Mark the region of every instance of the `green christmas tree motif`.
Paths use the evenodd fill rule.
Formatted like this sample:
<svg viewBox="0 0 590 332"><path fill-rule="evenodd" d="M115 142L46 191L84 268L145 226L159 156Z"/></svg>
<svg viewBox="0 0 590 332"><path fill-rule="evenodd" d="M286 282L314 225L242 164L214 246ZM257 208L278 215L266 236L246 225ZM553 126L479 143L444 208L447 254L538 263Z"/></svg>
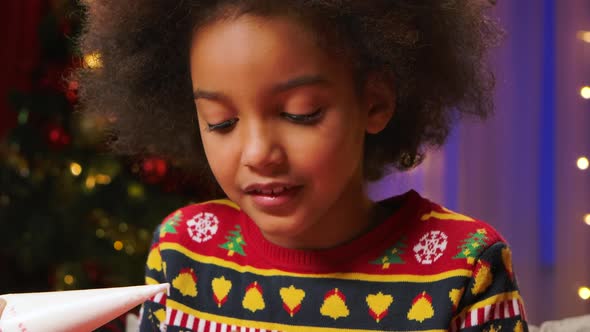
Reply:
<svg viewBox="0 0 590 332"><path fill-rule="evenodd" d="M474 264L475 260L487 245L487 231L483 228L476 231L477 232L470 233L468 238L462 241L463 244L457 247L461 250L457 255L453 257L454 259L467 258L468 264Z"/></svg>
<svg viewBox="0 0 590 332"><path fill-rule="evenodd" d="M405 237L400 239L396 244L385 251L382 256L375 260L369 263L377 265L382 265L382 269L388 269L390 266L390 264L402 264L406 262L400 256L405 253L402 249L406 248L405 242Z"/></svg>
<svg viewBox="0 0 590 332"><path fill-rule="evenodd" d="M182 219L183 215L181 211L179 210L178 210L170 217L165 221L160 229L160 237L162 237L166 234L170 233L171 234L177 234L176 227Z"/></svg>
<svg viewBox="0 0 590 332"><path fill-rule="evenodd" d="M227 255L232 257L235 252L243 256L247 256L246 255L243 248L246 244L241 233L241 229L239 225L236 225L234 231L229 231L229 236L228 234L225 238L229 241L218 246L227 250L228 250Z"/></svg>

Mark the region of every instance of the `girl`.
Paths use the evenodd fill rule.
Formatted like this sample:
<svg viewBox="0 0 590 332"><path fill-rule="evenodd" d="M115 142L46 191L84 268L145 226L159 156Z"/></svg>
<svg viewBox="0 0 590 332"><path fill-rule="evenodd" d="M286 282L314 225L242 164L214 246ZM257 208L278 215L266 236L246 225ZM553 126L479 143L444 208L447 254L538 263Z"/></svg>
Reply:
<svg viewBox="0 0 590 332"><path fill-rule="evenodd" d="M511 262L511 253L502 236L484 222L450 211L411 191L377 203L367 197L365 181L379 179L391 165L402 171L420 164L425 146L443 144L454 119L466 113L484 117L492 110L493 77L483 61L487 50L497 42L500 33L494 23L483 14L485 4L474 0L232 0L134 1L88 0L88 22L81 49L100 54L104 67L80 72L82 95L89 112L103 112L112 119L113 149L125 153L158 153L191 167L205 163L227 198L184 207L170 214L156 230L146 269L147 284L170 282L170 292L143 304L140 330L194 331L447 331L527 331L525 316Z"/></svg>

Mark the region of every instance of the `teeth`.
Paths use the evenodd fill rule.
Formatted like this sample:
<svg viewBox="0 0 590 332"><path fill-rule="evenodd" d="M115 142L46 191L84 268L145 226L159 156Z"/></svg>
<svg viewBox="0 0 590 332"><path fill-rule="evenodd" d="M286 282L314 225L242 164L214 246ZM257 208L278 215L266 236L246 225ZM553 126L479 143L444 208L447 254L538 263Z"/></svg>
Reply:
<svg viewBox="0 0 590 332"><path fill-rule="evenodd" d="M258 194L269 195L276 195L281 193L287 190L289 188L285 187L276 187L278 188L266 189L259 189L254 191Z"/></svg>

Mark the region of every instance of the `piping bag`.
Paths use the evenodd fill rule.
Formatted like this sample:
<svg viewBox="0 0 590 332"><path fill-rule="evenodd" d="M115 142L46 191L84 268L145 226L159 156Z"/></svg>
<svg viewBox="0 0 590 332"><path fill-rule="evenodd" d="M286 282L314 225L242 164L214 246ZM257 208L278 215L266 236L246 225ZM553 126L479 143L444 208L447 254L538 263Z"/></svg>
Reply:
<svg viewBox="0 0 590 332"><path fill-rule="evenodd" d="M0 332L59 332L63 331L74 332L87 332L98 328L132 309L152 297L160 293L167 292L169 288L169 283L152 285L82 290L13 294L0 295L0 303L6 303L0 315Z"/></svg>

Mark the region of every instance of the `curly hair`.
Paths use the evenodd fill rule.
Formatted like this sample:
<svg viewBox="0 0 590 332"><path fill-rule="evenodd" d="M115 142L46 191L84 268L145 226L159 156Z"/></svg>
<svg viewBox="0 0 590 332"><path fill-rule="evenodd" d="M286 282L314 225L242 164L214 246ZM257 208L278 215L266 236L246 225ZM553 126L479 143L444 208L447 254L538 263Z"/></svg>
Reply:
<svg viewBox="0 0 590 332"><path fill-rule="evenodd" d="M501 40L502 32L496 21L485 15L486 6L483 0L190 0L137 0L133 1L96 0L87 2L87 21L79 42L83 53L100 53L101 69L80 68L75 77L80 83L80 94L84 112L103 115L111 119L110 147L118 153L134 155L157 154L194 169L207 166L200 140L189 72L189 48L191 35L197 28L229 15L235 17L245 14L264 16L289 15L301 20L328 43L320 43L331 49L343 51L350 55L359 88L369 72L377 70L392 76L396 97L396 109L387 127L380 134L366 136L364 159L365 179L377 180L390 169L407 170L419 164L427 147L436 147L444 143L454 122L464 115L486 118L493 110L494 77L486 61L487 52Z"/></svg>

